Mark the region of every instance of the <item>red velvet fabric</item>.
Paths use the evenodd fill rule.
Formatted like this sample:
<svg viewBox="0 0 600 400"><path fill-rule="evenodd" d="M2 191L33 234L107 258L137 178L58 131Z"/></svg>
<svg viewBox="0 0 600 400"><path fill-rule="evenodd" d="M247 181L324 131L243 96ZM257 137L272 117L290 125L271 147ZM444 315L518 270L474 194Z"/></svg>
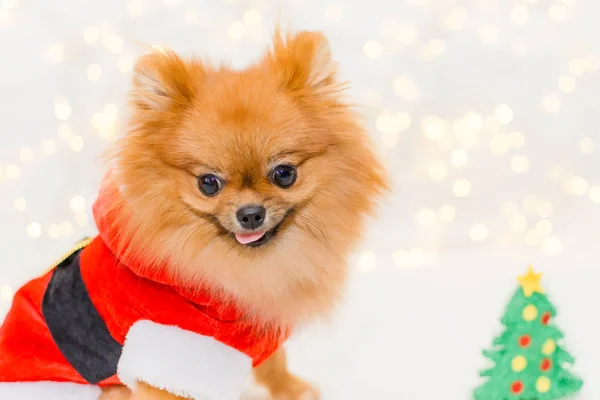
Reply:
<svg viewBox="0 0 600 400"><path fill-rule="evenodd" d="M150 268L138 257L133 262L117 252L118 227L108 223L116 216L110 214L108 205L119 193L115 187L105 187L94 207L94 215L100 234L82 251L80 260L81 274L91 299L114 339L122 344L129 329L136 321L144 319L167 325L171 325L203 335L211 337L248 355L256 366L270 356L288 336L288 332L256 326L231 302L224 302L207 290L191 290L173 282L163 268ZM15 295L12 306L0 330L0 382L39 381L67 381L79 383L86 383L82 377L72 368L54 343L41 312L41 304L44 293L52 272L26 283ZM119 383L118 376L114 376L100 383L101 386Z"/></svg>

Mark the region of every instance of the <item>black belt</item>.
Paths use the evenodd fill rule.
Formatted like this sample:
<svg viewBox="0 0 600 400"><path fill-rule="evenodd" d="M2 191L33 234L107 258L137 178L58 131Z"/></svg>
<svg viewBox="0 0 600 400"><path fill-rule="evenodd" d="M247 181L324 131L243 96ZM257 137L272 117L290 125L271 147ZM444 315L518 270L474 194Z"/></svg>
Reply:
<svg viewBox="0 0 600 400"><path fill-rule="evenodd" d="M80 249L65 259L55 268L43 298L42 307L42 313L53 339L61 352L77 372L87 381L91 384L96 384L116 374L117 366L122 350L122 345L113 338L108 329L91 300L80 271Z"/></svg>

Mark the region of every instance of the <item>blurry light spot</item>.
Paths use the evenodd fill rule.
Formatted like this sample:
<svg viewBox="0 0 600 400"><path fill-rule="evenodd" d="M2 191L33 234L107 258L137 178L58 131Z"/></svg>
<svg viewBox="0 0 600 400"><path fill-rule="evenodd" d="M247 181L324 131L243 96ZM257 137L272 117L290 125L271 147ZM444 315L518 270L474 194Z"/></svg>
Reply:
<svg viewBox="0 0 600 400"><path fill-rule="evenodd" d="M466 197L471 193L472 187L471 183L469 181L462 179L455 181L453 185L453 190L454 194L458 197Z"/></svg>
<svg viewBox="0 0 600 400"><path fill-rule="evenodd" d="M520 132L512 132L509 136L509 140L512 147L519 149L524 147L526 143L526 138L524 134Z"/></svg>
<svg viewBox="0 0 600 400"><path fill-rule="evenodd" d="M523 200L523 205L526 210L531 213L535 213L540 203L540 201L536 196L532 195L527 195Z"/></svg>
<svg viewBox="0 0 600 400"><path fill-rule="evenodd" d="M421 122L421 126L424 132L426 137L431 140L440 140L445 134L448 128L446 122L440 118L433 116L428 116L423 118Z"/></svg>
<svg viewBox="0 0 600 400"><path fill-rule="evenodd" d="M410 46L415 43L418 37L418 31L416 27L412 25L407 25L403 24L396 27L394 37L395 41L400 45L404 47Z"/></svg>
<svg viewBox="0 0 600 400"><path fill-rule="evenodd" d="M9 179L14 180L19 178L21 172L18 166L13 164L12 164L5 166L4 173L7 179Z"/></svg>
<svg viewBox="0 0 600 400"><path fill-rule="evenodd" d="M84 34L84 41L89 44L93 44L96 40L97 41L100 36L100 33L98 29L94 26L89 26L85 29Z"/></svg>
<svg viewBox="0 0 600 400"><path fill-rule="evenodd" d="M96 81L100 79L102 72L101 68L98 64L93 64L88 67L87 72L88 79L91 81Z"/></svg>
<svg viewBox="0 0 600 400"><path fill-rule="evenodd" d="M416 216L416 220L417 224L424 228L430 228L436 225L437 219L437 215L435 211L431 209L422 209Z"/></svg>
<svg viewBox="0 0 600 400"><path fill-rule="evenodd" d="M193 25L199 23L199 14L198 10L192 9L188 9L184 14L184 19L185 23L189 25Z"/></svg>
<svg viewBox="0 0 600 400"><path fill-rule="evenodd" d="M129 0L128 5L128 10L129 14L133 16L137 16L141 14L143 11L143 4L142 0Z"/></svg>
<svg viewBox="0 0 600 400"><path fill-rule="evenodd" d="M64 221L60 226L60 230L61 236L66 237L72 235L74 229L71 223L67 221Z"/></svg>
<svg viewBox="0 0 600 400"><path fill-rule="evenodd" d="M27 234L32 238L39 238L42 232L42 229L39 223L33 222L27 225Z"/></svg>
<svg viewBox="0 0 600 400"><path fill-rule="evenodd" d="M25 198L23 197L19 197L15 199L13 204L16 210L19 211L23 211L25 210L27 206L27 202Z"/></svg>
<svg viewBox="0 0 600 400"><path fill-rule="evenodd" d="M399 140L399 133L397 132L386 132L382 133L382 143L387 147L392 148L396 146L398 144Z"/></svg>
<svg viewBox="0 0 600 400"><path fill-rule="evenodd" d="M528 8L524 5L518 5L513 7L510 17L512 22L516 25L523 25L527 23L529 19L529 12Z"/></svg>
<svg viewBox="0 0 600 400"><path fill-rule="evenodd" d="M429 41L426 45L422 47L419 53L420 58L425 61L431 61L436 58L442 55L446 52L446 45L444 41L440 39L434 39Z"/></svg>
<svg viewBox="0 0 600 400"><path fill-rule="evenodd" d="M405 101L409 102L413 102L417 100L420 96L420 92L418 88L407 78L403 77L399 77L394 80L393 85L394 91Z"/></svg>
<svg viewBox="0 0 600 400"><path fill-rule="evenodd" d="M509 223L509 227L510 231L517 234L521 234L526 232L528 226L528 222L526 216L521 214L520 215L516 215L511 218Z"/></svg>
<svg viewBox="0 0 600 400"><path fill-rule="evenodd" d="M511 141L509 136L505 134L495 134L492 138L490 145L492 152L498 155L502 155L508 151L511 145Z"/></svg>
<svg viewBox="0 0 600 400"><path fill-rule="evenodd" d="M261 23L262 21L262 16L258 10L254 9L248 9L244 14L243 18L244 22L248 25L257 25Z"/></svg>
<svg viewBox="0 0 600 400"><path fill-rule="evenodd" d="M446 28L450 30L458 31L463 29L468 20L468 12L466 8L458 7L453 10L450 13L446 18L445 23Z"/></svg>
<svg viewBox="0 0 600 400"><path fill-rule="evenodd" d="M470 112L466 113L464 119L467 129L474 132L478 132L482 130L484 126L485 122L483 116L476 112Z"/></svg>
<svg viewBox="0 0 600 400"><path fill-rule="evenodd" d="M72 150L76 152L80 152L83 149L84 145L84 139L80 136L74 136L69 142L69 146Z"/></svg>
<svg viewBox="0 0 600 400"><path fill-rule="evenodd" d="M450 204L446 204L442 206L441 206L438 213L438 217L441 222L446 223L450 223L454 221L456 216L456 210L454 206Z"/></svg>
<svg viewBox="0 0 600 400"><path fill-rule="evenodd" d="M580 177L573 177L568 184L568 191L576 195L582 196L586 194L588 192L589 188L589 184L584 178Z"/></svg>
<svg viewBox="0 0 600 400"><path fill-rule="evenodd" d="M453 165L458 168L464 167L467 165L469 158L468 152L466 150L462 149L457 149L453 151L451 156Z"/></svg>
<svg viewBox="0 0 600 400"><path fill-rule="evenodd" d="M364 53L366 54L368 58L374 59L380 57L383 53L383 48L381 44L377 41L375 40L370 40L364 44L363 49Z"/></svg>
<svg viewBox="0 0 600 400"><path fill-rule="evenodd" d="M395 252L393 256L395 264L399 267L402 268L410 266L410 258L409 253L405 250L399 250Z"/></svg>
<svg viewBox="0 0 600 400"><path fill-rule="evenodd" d="M58 119L63 120L68 120L70 116L72 111L70 106L64 103L60 103L55 105L55 115Z"/></svg>
<svg viewBox="0 0 600 400"><path fill-rule="evenodd" d="M123 41L121 38L114 34L108 34L103 37L102 42L103 46L110 51L114 53L120 53L123 49Z"/></svg>
<svg viewBox="0 0 600 400"><path fill-rule="evenodd" d="M11 286L7 284L2 284L0 287L0 296L2 299L3 300L10 300L13 296L13 290Z"/></svg>
<svg viewBox="0 0 600 400"><path fill-rule="evenodd" d="M550 95L545 96L542 100L541 106L544 111L550 114L553 114L558 113L561 107L561 101L558 95L554 94L550 94Z"/></svg>
<svg viewBox="0 0 600 400"><path fill-rule="evenodd" d="M485 225L481 224L477 224L471 228L470 235L471 239L478 242L481 242L486 240L489 234L489 230Z"/></svg>
<svg viewBox="0 0 600 400"><path fill-rule="evenodd" d="M559 89L563 91L565 93L572 93L574 92L576 87L576 83L575 79L570 76L561 76L558 81L558 85Z"/></svg>
<svg viewBox="0 0 600 400"><path fill-rule="evenodd" d="M30 162L34 159L34 155L33 150L29 147L22 147L19 152L19 157L22 163L28 163Z"/></svg>
<svg viewBox="0 0 600 400"><path fill-rule="evenodd" d="M56 146L54 141L52 140L44 140L41 145L41 149L42 153L46 155L50 155L54 154L56 150Z"/></svg>
<svg viewBox="0 0 600 400"><path fill-rule="evenodd" d="M329 20L333 22L335 22L341 19L343 15L343 10L340 4L334 4L329 6L325 9L325 17Z"/></svg>
<svg viewBox="0 0 600 400"><path fill-rule="evenodd" d="M600 185L596 185L592 187L589 192L592 202L597 203L595 204L600 204Z"/></svg>
<svg viewBox="0 0 600 400"><path fill-rule="evenodd" d="M437 182L441 181L446 177L448 173L448 169L446 165L442 162L433 162L429 167L429 176L432 180Z"/></svg>
<svg viewBox="0 0 600 400"><path fill-rule="evenodd" d="M67 140L71 137L72 133L70 126L68 124L64 124L59 127L58 132L59 137L63 140ZM69 108L69 112L70 114L70 110Z"/></svg>
<svg viewBox="0 0 600 400"><path fill-rule="evenodd" d="M127 73L131 71L133 66L133 60L132 58L127 56L122 56L124 57L119 58L118 65L118 69L123 73Z"/></svg>
<svg viewBox="0 0 600 400"><path fill-rule="evenodd" d="M566 7L560 4L555 4L549 7L548 13L551 19L556 22L559 23L564 22L567 18L567 11Z"/></svg>
<svg viewBox="0 0 600 400"><path fill-rule="evenodd" d="M547 202L543 202L538 205L537 209L537 213L539 217L543 218L547 218L551 216L553 212L553 208L552 204Z"/></svg>
<svg viewBox="0 0 600 400"><path fill-rule="evenodd" d="M542 247L545 252L550 255L557 255L561 253L562 251L562 244L560 240L556 237L550 237L543 242Z"/></svg>
<svg viewBox="0 0 600 400"><path fill-rule="evenodd" d="M55 239L59 238L61 234L61 230L60 225L56 224L51 224L47 229L48 236L53 239Z"/></svg>
<svg viewBox="0 0 600 400"><path fill-rule="evenodd" d="M82 212L84 210L85 206L85 201L83 197L81 196L74 196L70 201L70 207L73 212L78 213Z"/></svg>
<svg viewBox="0 0 600 400"><path fill-rule="evenodd" d="M82 212L81 213L77 213L75 216L75 222L80 226L86 226L88 223L88 218L86 213Z"/></svg>
<svg viewBox="0 0 600 400"><path fill-rule="evenodd" d="M502 125L495 116L490 116L485 119L485 129L490 132L495 133L493 132L498 132L502 127Z"/></svg>
<svg viewBox="0 0 600 400"><path fill-rule="evenodd" d="M420 247L414 247L409 250L409 259L411 264L414 265L420 265L424 263L425 261L425 251Z"/></svg>
<svg viewBox="0 0 600 400"><path fill-rule="evenodd" d="M530 166L530 162L528 158L524 156L514 156L512 159L510 164L513 171L520 174L528 171Z"/></svg>
<svg viewBox="0 0 600 400"><path fill-rule="evenodd" d="M59 63L63 61L64 57L64 46L60 43L55 43L51 45L46 49L46 56L49 61L53 63Z"/></svg>
<svg viewBox="0 0 600 400"><path fill-rule="evenodd" d="M595 144L594 140L588 137L583 137L579 142L579 148L582 154L590 154L593 152L595 148Z"/></svg>
<svg viewBox="0 0 600 400"><path fill-rule="evenodd" d="M358 261L359 267L364 271L370 271L376 268L376 257L374 253L367 251L360 256L360 257Z"/></svg>
<svg viewBox="0 0 600 400"><path fill-rule="evenodd" d="M539 244L541 240L537 231L533 229L531 229L526 232L525 237L525 243L529 246L536 246Z"/></svg>
<svg viewBox="0 0 600 400"><path fill-rule="evenodd" d="M499 37L498 29L494 26L490 25L486 25L481 27L479 32L481 40L485 43L492 44L490 43L495 43L498 41Z"/></svg>
<svg viewBox="0 0 600 400"><path fill-rule="evenodd" d="M246 32L246 28L244 24L240 22L233 22L228 26L227 31L228 36L233 39L238 39L242 38L245 34Z"/></svg>
<svg viewBox="0 0 600 400"><path fill-rule="evenodd" d="M513 112L511 108L507 105L505 104L501 104L496 107L495 111L495 115L498 120L503 124L509 124L513 119Z"/></svg>
<svg viewBox="0 0 600 400"><path fill-rule="evenodd" d="M539 221L537 225L536 224L536 229L540 236L547 236L551 234L553 230L553 228L552 224L549 220L545 219L540 221Z"/></svg>
<svg viewBox="0 0 600 400"><path fill-rule="evenodd" d="M506 216L512 216L518 213L519 211L519 207L517 203L513 201L508 201L503 204L501 208L501 212Z"/></svg>
<svg viewBox="0 0 600 400"><path fill-rule="evenodd" d="M17 0L3 0L2 3L3 6L7 9L9 9L14 8L17 4Z"/></svg>
<svg viewBox="0 0 600 400"><path fill-rule="evenodd" d="M572 75L579 76L586 72L587 67L586 64L585 59L579 58L575 58L570 61L569 67L569 71Z"/></svg>

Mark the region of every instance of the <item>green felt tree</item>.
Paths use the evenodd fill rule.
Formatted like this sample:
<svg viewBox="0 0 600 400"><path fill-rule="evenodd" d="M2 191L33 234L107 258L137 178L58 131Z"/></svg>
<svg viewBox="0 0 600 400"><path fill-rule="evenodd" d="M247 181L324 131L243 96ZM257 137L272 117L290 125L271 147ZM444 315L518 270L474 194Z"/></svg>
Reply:
<svg viewBox="0 0 600 400"><path fill-rule="evenodd" d="M562 333L552 321L557 312L545 294L540 282L541 274L535 274L531 267L527 274L519 278L520 285L511 300L501 321L505 328L504 332L494 339L492 348L483 352L494 364L492 368L482 371L480 375L487 378L486 382L474 391L474 399L479 400L548 400L567 399L581 389L583 382L569 370L575 359L561 346Z"/></svg>

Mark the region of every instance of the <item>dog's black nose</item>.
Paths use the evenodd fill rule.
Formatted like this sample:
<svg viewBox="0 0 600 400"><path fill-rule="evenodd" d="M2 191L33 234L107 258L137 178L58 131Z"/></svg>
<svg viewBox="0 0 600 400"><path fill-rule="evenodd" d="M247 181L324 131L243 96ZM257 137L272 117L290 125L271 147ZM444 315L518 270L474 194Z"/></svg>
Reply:
<svg viewBox="0 0 600 400"><path fill-rule="evenodd" d="M266 211L263 206L255 205L250 205L248 206L244 206L239 209L236 214L237 219L241 226L245 229L250 230L254 230L260 227L263 223L266 215Z"/></svg>

